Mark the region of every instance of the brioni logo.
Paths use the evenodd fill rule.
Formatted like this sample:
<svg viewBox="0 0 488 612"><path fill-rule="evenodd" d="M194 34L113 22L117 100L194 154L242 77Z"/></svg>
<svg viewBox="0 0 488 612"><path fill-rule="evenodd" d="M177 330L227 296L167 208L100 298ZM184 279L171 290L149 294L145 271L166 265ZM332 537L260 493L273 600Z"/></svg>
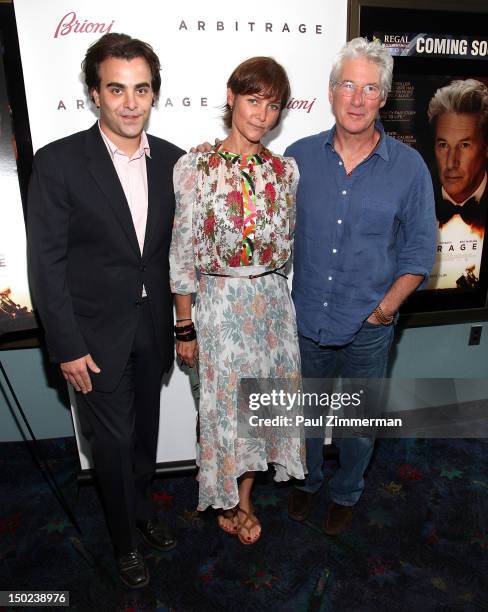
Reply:
<svg viewBox="0 0 488 612"><path fill-rule="evenodd" d="M104 22L92 22L87 19L81 20L77 19L77 15L73 10L62 17L58 24L54 33L54 38L57 38L61 36L66 36L72 33L97 33L102 34L110 32L115 20L106 23Z"/></svg>

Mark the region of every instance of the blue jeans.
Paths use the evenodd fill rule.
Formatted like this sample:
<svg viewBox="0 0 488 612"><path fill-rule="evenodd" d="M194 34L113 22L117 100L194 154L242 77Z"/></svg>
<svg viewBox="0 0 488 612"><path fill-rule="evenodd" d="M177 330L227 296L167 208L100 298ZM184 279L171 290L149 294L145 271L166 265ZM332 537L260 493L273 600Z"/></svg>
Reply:
<svg viewBox="0 0 488 612"><path fill-rule="evenodd" d="M302 374L303 378L332 378L339 375L345 378L382 378L386 376L389 351L393 340L394 328L371 324L366 321L352 341L347 345L336 347L322 346L311 339L299 335ZM374 438L357 437L336 439L335 443L340 451L340 466L329 482L329 490L332 501L341 505L352 506L358 501L364 489L364 473L369 463L373 450ZM306 461L308 472L303 485L296 487L302 490L313 493L317 492L324 482L323 438L306 438Z"/></svg>

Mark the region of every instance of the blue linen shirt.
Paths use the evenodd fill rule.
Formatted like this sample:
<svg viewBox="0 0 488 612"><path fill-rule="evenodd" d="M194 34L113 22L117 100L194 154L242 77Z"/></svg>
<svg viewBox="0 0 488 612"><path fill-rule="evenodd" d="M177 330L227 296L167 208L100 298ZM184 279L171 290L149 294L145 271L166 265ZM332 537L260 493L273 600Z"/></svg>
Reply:
<svg viewBox="0 0 488 612"><path fill-rule="evenodd" d="M348 175L334 145L335 128L297 141L286 149L285 155L294 157L298 164L300 175L297 197L292 298L296 308L298 329L301 334L323 345L342 346L350 342L396 279L406 273L427 277L434 262L437 228L433 189L430 174L420 154L412 148L385 134L382 124L377 120L376 127L380 132L380 139L374 151Z"/></svg>

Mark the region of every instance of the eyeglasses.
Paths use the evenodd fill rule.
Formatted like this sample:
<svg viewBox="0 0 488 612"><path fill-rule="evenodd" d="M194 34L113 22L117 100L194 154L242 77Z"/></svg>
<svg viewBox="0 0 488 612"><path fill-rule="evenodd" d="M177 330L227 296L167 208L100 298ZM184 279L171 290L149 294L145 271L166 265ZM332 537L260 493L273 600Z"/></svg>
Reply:
<svg viewBox="0 0 488 612"><path fill-rule="evenodd" d="M371 100L375 100L379 97L381 93L381 89L377 85L371 84L360 86L351 81L342 81L334 84L334 86L339 92L343 97L351 97L355 94L357 90L360 90L366 99Z"/></svg>

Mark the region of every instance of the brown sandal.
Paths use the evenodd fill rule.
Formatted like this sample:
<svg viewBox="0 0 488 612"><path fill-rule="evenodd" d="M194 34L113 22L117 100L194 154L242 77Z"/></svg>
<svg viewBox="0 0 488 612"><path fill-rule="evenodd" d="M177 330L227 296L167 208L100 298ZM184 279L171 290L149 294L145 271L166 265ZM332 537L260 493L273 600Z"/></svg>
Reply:
<svg viewBox="0 0 488 612"><path fill-rule="evenodd" d="M238 506L225 510L219 510L217 517L217 523L220 528L225 532L231 535L237 535L239 528L238 524L234 523L232 528L227 527L224 522L220 520L222 518L233 521L237 518Z"/></svg>
<svg viewBox="0 0 488 612"><path fill-rule="evenodd" d="M251 535L251 530L255 527L262 527L259 521L254 513L254 509L252 507L250 512L247 512L238 506L236 508L238 523L238 529L237 534L239 539L242 544L248 545L256 543L259 539L261 535L261 531L253 539ZM244 514L244 520L240 521L240 513ZM243 535L243 530L247 531L248 536Z"/></svg>

